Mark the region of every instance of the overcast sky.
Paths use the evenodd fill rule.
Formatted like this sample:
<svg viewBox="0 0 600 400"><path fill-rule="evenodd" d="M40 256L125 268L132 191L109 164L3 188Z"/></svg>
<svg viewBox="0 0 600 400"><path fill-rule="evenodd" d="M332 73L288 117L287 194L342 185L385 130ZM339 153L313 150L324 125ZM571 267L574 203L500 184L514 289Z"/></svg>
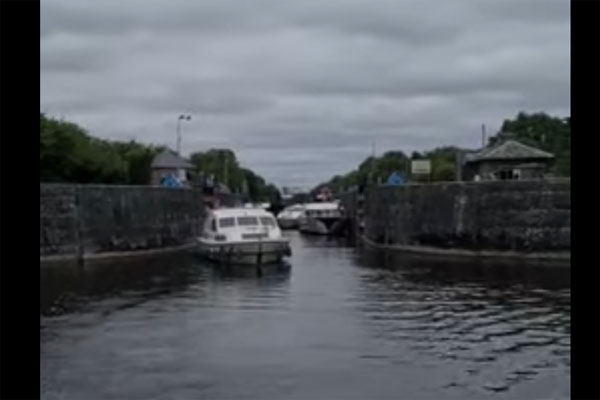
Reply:
<svg viewBox="0 0 600 400"><path fill-rule="evenodd" d="M232 148L242 163L278 185L310 186L352 169L371 153L375 141L377 154L393 148L407 152L445 145L479 147L483 122L490 134L496 132L504 119L514 117L518 111L544 111L561 117L570 115L570 12L567 0L456 0L448 1L360 0L184 0L41 0L41 111L79 123L97 137L175 146L176 117L183 112L192 114L192 120L183 125L183 153L187 154L215 147Z"/></svg>

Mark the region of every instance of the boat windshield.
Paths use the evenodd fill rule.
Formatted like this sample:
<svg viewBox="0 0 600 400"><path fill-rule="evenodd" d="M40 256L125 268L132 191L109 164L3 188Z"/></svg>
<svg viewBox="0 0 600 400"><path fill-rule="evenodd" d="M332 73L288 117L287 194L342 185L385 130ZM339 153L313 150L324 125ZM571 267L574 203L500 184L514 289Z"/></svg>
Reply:
<svg viewBox="0 0 600 400"><path fill-rule="evenodd" d="M336 217L340 215L339 210L333 209L327 209L323 210L309 210L306 212L307 216L320 218Z"/></svg>
<svg viewBox="0 0 600 400"><path fill-rule="evenodd" d="M235 226L235 219L232 217L229 217L225 218L220 218L219 221L219 228L226 228Z"/></svg>
<svg viewBox="0 0 600 400"><path fill-rule="evenodd" d="M254 226L258 225L258 218L254 216L246 216L244 217L238 217L237 220L238 225L243 226Z"/></svg>
<svg viewBox="0 0 600 400"><path fill-rule="evenodd" d="M274 219L270 217L266 216L264 217L260 217L261 224L265 226L270 226L272 227L276 226Z"/></svg>

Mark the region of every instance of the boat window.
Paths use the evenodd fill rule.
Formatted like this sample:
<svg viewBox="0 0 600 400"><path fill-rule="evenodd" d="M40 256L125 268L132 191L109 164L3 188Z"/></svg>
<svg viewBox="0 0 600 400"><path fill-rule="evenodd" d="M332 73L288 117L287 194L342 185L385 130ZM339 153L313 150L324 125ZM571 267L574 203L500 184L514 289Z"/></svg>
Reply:
<svg viewBox="0 0 600 400"><path fill-rule="evenodd" d="M258 221L257 217L253 216L248 216L244 217L238 217L237 220L238 225L243 226L249 226L258 225Z"/></svg>
<svg viewBox="0 0 600 400"><path fill-rule="evenodd" d="M274 226L276 225L274 219L270 217L260 217L261 224L265 226Z"/></svg>
<svg viewBox="0 0 600 400"><path fill-rule="evenodd" d="M228 217L226 218L220 218L219 221L219 227L222 228L226 228L235 226L235 219L232 217Z"/></svg>
<svg viewBox="0 0 600 400"><path fill-rule="evenodd" d="M213 231L216 231L216 221L215 219L211 219L210 224L211 228L209 228Z"/></svg>

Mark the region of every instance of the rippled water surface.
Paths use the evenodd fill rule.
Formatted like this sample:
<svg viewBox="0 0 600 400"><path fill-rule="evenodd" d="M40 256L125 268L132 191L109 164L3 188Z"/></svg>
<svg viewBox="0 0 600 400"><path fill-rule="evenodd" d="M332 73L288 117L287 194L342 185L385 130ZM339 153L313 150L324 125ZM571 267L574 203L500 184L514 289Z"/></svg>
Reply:
<svg viewBox="0 0 600 400"><path fill-rule="evenodd" d="M41 272L41 343L40 366L42 399L221 399L394 398L507 398L568 398L570 390L570 289L568 268L512 265L476 265L446 261L364 254L325 238L303 237L291 232L293 250L290 269L266 270L260 278L250 270L220 271L192 257L171 257L142 262L96 265L79 271L66 268L44 268Z"/></svg>

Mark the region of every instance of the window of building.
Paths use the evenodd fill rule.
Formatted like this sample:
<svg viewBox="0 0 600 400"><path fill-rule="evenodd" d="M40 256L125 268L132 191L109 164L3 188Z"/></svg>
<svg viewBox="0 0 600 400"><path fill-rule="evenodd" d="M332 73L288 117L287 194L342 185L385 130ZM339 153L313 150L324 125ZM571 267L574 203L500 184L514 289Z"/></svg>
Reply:
<svg viewBox="0 0 600 400"><path fill-rule="evenodd" d="M493 174L495 179L502 180L519 180L521 177L521 170L517 169L513 169L515 170L502 170L498 171Z"/></svg>

